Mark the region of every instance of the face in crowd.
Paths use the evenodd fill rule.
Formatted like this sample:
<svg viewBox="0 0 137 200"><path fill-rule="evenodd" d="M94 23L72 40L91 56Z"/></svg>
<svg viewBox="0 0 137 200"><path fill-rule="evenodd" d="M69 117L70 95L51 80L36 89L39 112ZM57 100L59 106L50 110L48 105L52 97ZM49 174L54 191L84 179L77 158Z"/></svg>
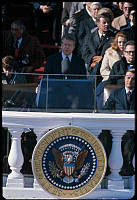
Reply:
<svg viewBox="0 0 137 200"><path fill-rule="evenodd" d="M98 11L99 11L101 7L97 4L93 5L91 3L90 10L92 17L96 19L97 15L98 15Z"/></svg>
<svg viewBox="0 0 137 200"><path fill-rule="evenodd" d="M133 63L135 60L135 45L127 45L125 51L124 50L124 55L126 59L127 62L129 63Z"/></svg>
<svg viewBox="0 0 137 200"><path fill-rule="evenodd" d="M23 33L23 28L19 27L21 26L17 24L12 24L11 27L11 32L15 40L17 40L21 38Z"/></svg>
<svg viewBox="0 0 137 200"><path fill-rule="evenodd" d="M111 23L109 18L102 18L104 17L100 18L99 22L97 22L97 25L101 34L103 34L108 31Z"/></svg>
<svg viewBox="0 0 137 200"><path fill-rule="evenodd" d="M125 87L128 89L133 89L135 86L135 74L131 72L127 72L125 78Z"/></svg>
<svg viewBox="0 0 137 200"><path fill-rule="evenodd" d="M118 47L121 52L125 51L124 50L124 46L127 41L128 40L124 37L119 36L118 39Z"/></svg>
<svg viewBox="0 0 137 200"><path fill-rule="evenodd" d="M124 4L123 2L123 11L126 18L128 18L131 10L133 8L133 4L129 2L125 2Z"/></svg>
<svg viewBox="0 0 137 200"><path fill-rule="evenodd" d="M64 39L61 45L61 48L63 52L66 56L69 56L73 51L75 47L73 40L70 40Z"/></svg>

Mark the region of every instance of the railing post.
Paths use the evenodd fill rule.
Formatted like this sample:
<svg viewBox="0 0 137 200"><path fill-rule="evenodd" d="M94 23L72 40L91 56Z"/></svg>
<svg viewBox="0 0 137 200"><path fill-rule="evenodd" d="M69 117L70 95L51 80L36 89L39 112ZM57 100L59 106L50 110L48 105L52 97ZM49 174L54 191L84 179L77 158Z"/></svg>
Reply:
<svg viewBox="0 0 137 200"><path fill-rule="evenodd" d="M11 132L12 138L11 136L12 142L10 152L8 157L8 161L10 168L12 171L8 176L7 180L6 187L11 187L24 188L24 178L21 172L20 171L22 167L24 160L22 151L21 146L21 130L17 131L12 129L8 130Z"/></svg>
<svg viewBox="0 0 137 200"><path fill-rule="evenodd" d="M119 173L121 168L123 164L123 159L121 149L121 145L122 137L126 131L126 130L121 129L123 130L115 129L117 130L112 130L111 135L112 133L112 148L108 161L111 173L108 177L108 188L113 188L124 189L124 180L123 182L122 177Z"/></svg>

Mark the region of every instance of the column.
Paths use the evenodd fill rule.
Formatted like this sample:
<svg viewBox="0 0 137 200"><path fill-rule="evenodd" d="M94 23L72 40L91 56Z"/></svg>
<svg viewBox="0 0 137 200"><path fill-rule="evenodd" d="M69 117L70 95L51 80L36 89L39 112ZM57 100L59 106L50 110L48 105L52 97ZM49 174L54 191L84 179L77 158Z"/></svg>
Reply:
<svg viewBox="0 0 137 200"><path fill-rule="evenodd" d="M48 131L44 130L34 129L34 131L37 137L37 144L41 138L45 133L46 132ZM41 189L42 191L42 188L39 184L35 177L34 176L34 181L33 185L34 189Z"/></svg>
<svg viewBox="0 0 137 200"><path fill-rule="evenodd" d="M122 137L126 131L121 128L121 130L117 129L118 130L112 130L112 148L108 161L111 173L108 177L108 188L111 189L111 188L116 189L124 189L124 180L123 182L122 177L119 173L121 168L123 164L123 159L121 149L121 145Z"/></svg>
<svg viewBox="0 0 137 200"><path fill-rule="evenodd" d="M21 146L21 138L22 130L16 131L18 130L9 129L10 133L11 133L12 137L11 136L12 142L10 152L8 157L8 161L10 168L12 171L8 176L7 180L6 187L11 187L24 188L24 178L21 172L20 171L22 167L24 160L22 151Z"/></svg>

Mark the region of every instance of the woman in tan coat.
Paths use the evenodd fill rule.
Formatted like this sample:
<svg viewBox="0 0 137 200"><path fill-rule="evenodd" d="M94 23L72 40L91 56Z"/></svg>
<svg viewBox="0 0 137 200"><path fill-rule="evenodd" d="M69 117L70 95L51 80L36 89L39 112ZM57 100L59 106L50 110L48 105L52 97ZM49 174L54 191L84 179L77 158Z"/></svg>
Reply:
<svg viewBox="0 0 137 200"><path fill-rule="evenodd" d="M112 43L111 42L111 47L106 50L104 57L102 61L101 67L100 70L100 74L102 75L103 79L102 81L104 81L108 79L109 78L110 70L111 70L113 65L116 61L120 60L120 59L123 55L124 45L127 41L127 35L123 32L118 32L115 37Z"/></svg>

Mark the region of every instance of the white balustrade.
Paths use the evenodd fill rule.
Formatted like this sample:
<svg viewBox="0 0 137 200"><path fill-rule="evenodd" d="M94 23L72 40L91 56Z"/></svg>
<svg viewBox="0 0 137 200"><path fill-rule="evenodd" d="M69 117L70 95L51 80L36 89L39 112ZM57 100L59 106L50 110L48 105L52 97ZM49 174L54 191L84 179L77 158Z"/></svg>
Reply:
<svg viewBox="0 0 137 200"><path fill-rule="evenodd" d="M79 127L87 130L97 137L103 130L110 130L112 135L112 147L110 155L108 159L111 173L108 177L108 189L103 191L100 186L96 189L101 193L96 192L96 190L92 192L87 195L88 198L95 198L101 196L100 198L106 197L105 195L108 190L107 197L111 197L113 192L118 198L120 194L128 198L132 197L133 193L133 189L128 191L124 189L124 185L123 180L119 173L123 163L123 160L121 150L121 139L124 134L127 130L135 130L135 116L132 114L111 114L89 113L54 113L22 112L6 111L2 111L2 123L3 127L8 127L11 132L12 136L12 143L10 152L8 160L10 167L12 171L8 176L6 187L4 191L9 187L24 187L23 182L23 176L20 172L22 166L24 161L21 148L21 135L23 128L33 128L35 133L37 137L37 143L45 132L46 132L50 129L56 128L62 126L70 125ZM35 177L34 178L33 189L32 193L36 191L39 187ZM125 191L125 196L123 195ZM133 161L134 164L134 158Z"/></svg>

